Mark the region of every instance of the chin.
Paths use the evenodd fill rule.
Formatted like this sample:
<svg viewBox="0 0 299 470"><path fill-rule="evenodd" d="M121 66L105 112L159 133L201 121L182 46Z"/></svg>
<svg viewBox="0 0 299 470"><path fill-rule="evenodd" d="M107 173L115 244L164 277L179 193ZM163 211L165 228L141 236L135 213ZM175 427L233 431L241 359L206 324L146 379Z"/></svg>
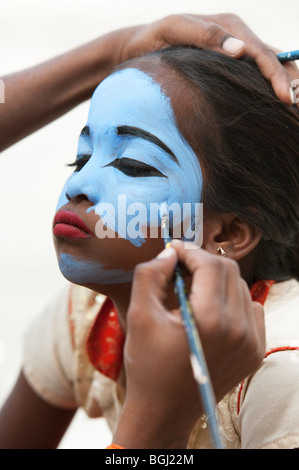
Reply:
<svg viewBox="0 0 299 470"><path fill-rule="evenodd" d="M133 279L133 271L125 271L121 269L109 269L99 262L94 261L81 257L76 257L70 254L61 253L58 258L59 267L62 274L66 279L72 283L91 288L90 286L101 288L103 286L109 286L123 284L131 284Z"/></svg>

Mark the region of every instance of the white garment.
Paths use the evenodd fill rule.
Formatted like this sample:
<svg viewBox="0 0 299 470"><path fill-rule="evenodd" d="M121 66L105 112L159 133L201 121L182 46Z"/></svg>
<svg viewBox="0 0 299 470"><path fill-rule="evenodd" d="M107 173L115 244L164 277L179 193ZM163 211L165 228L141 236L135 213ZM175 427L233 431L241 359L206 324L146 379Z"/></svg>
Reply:
<svg viewBox="0 0 299 470"><path fill-rule="evenodd" d="M83 407L90 417L105 416L113 432L121 407L123 392L114 382L93 368L88 359L85 349L86 336L105 298L83 287L71 286L70 290L61 292L39 316L26 334L24 344L24 373L29 383L39 396L54 406L69 408ZM218 412L224 441L226 448L242 448L246 449L265 448L288 448L299 447L299 350L282 350L267 355L258 371L241 385L236 387L218 404ZM293 347L299 348L299 283L293 280L272 285L265 306L267 352L278 348ZM203 421L199 419L190 436L188 448L211 448L208 429ZM70 323L72 323L74 330L72 335Z"/></svg>

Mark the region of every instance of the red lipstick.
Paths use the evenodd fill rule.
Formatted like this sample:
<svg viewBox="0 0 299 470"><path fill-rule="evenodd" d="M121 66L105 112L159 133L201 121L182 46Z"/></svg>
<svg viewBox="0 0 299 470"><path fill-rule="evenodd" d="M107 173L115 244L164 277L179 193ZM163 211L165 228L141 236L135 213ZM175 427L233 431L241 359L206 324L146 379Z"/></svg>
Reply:
<svg viewBox="0 0 299 470"><path fill-rule="evenodd" d="M55 216L53 224L53 233L55 236L70 239L82 239L87 238L95 236L88 228L81 218L78 215L71 211L63 210L59 210Z"/></svg>

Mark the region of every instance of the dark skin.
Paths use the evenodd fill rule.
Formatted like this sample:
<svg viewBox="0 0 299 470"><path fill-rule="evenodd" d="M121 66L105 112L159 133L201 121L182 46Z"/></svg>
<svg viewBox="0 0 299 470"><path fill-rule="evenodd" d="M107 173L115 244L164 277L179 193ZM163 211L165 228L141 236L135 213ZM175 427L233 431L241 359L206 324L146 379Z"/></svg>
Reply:
<svg viewBox="0 0 299 470"><path fill-rule="evenodd" d="M115 435L116 440L127 447L133 446L148 447L184 447L195 416L200 416L202 411L190 369L186 339L178 312L172 284L164 281L164 293L163 302L168 313L162 321L171 321L161 328L160 322L155 326L155 316L147 315L146 319L153 322L147 325L146 331L157 330L151 337L159 344L159 332L163 331L163 351L159 350L158 356L148 355L148 349L143 358L151 357L150 368L155 367L155 375L151 370L144 377L154 377L150 387L142 379L142 374L125 363L127 376L122 374L119 379L120 385L124 385L127 378L128 391L123 414ZM222 237L222 246L230 252L230 258L236 260L250 256L260 237L252 232L245 224L238 224L234 216L205 215L203 239L203 247L213 255L206 255L204 250L199 250L205 267L205 277L207 285L201 287L207 291L208 284L215 289L217 272L220 284L227 281L231 289L225 288L230 306L227 310L237 313L238 319L240 310L244 309L244 296L246 296L246 318L253 318L262 312L248 300L249 293L244 288L244 283L234 261L228 259L223 269L232 275L223 276L223 271L218 265L219 261L216 255L219 237ZM79 241L55 237L55 245L58 256L62 251L108 263L110 267L132 268L131 263L136 264L152 259L161 249L163 245L161 239L150 239L141 249L122 239L100 239L96 237ZM246 328L247 336L244 342L243 334L227 336L227 328L219 332L219 337L225 336L233 363L243 364L228 378L233 368L225 353L225 366L219 360L219 356L214 350L208 351L209 367L214 373L213 381L218 400L234 385L257 365L262 355L252 355L253 349L262 353L264 332L260 329L260 336L256 334L257 323L253 322L254 328ZM177 89L181 84L179 78L163 68L159 68L149 60L141 59L138 67L147 73L151 73L170 97L179 126L184 127L182 120L190 99L188 92L178 98ZM129 308L131 285L107 285L88 284L87 287L107 295L112 299L117 309L120 321L129 338L143 338L145 334L133 333L137 324L133 322L127 323L127 312ZM93 211L86 213L92 204L85 195L80 194L67 202L63 209L75 211L83 220L92 231L100 218ZM54 417L60 430L50 443L49 436L54 428L49 426L46 434L38 433L39 438L36 447L56 446L74 412L56 411ZM28 403L34 405L34 394L26 388L26 382L22 375L12 395L4 407L2 414L3 422L9 421L10 411L18 397L21 389L28 395ZM164 394L165 368L159 372L158 363L169 362L168 355L175 366L175 374L170 374L166 381ZM19 440L21 446L31 446L35 441L35 423L31 440L30 433L24 442L21 431L19 436L14 435L14 445ZM157 393L156 408L147 417L149 400L146 396L145 390L150 390L152 395ZM141 345L135 339L127 344L132 345L126 357L136 357L140 355ZM24 423L28 421L29 406L24 411L19 401L20 410L19 419ZM230 300L229 290L235 290L238 283L242 294L236 299ZM147 419L146 435L141 431L138 416ZM189 414L181 404L183 392L186 396L184 402L193 403ZM223 317L222 301L215 310L216 317ZM248 358L248 348L251 352L249 368L244 368L244 357ZM149 298L147 303L150 310L156 310L151 304L157 301ZM135 295L132 300L134 310L140 301ZM208 336L205 332L207 347L210 343L211 329ZM171 394L171 390L180 390L181 383L185 385L179 393ZM159 423L159 441L156 441L157 432L155 423ZM139 406L132 412L132 405L137 399ZM131 439L137 431L139 438L137 443ZM148 281L146 292L154 291ZM52 408L45 404L45 412L50 413ZM10 446L3 436L3 447ZM6 431L6 435L9 443L12 435ZM167 436L167 441L162 441L160 435ZM225 376L226 380L220 381L216 378ZM236 315L230 321L236 324ZM163 286L163 278L159 281L159 286ZM214 290L208 300L215 297ZM257 337L261 343L256 347ZM44 408L40 399L38 406ZM186 281L191 285L191 276ZM238 354L238 362L235 357L236 350ZM193 274L192 265L188 270ZM136 419L131 419L137 411ZM141 287L137 292L146 290ZM181 416L177 410L181 410Z"/></svg>
<svg viewBox="0 0 299 470"><path fill-rule="evenodd" d="M5 449L55 449L59 443L70 423L75 413L75 410L66 410L54 407L48 404L43 400L39 398L29 385L22 372L21 372L16 382L15 386L1 411L0 418L1 423L0 432L0 448ZM46 422L46 426L42 425Z"/></svg>
<svg viewBox="0 0 299 470"><path fill-rule="evenodd" d="M294 64L283 66L279 63L270 48L263 44L245 24L236 15L216 15L212 16L186 15L174 15L153 24L124 29L101 38L76 50L26 71L4 78L6 90L6 104L1 109L0 121L1 145L2 150L8 147L66 112L89 97L98 83L108 74L113 67L123 61L147 52L171 45L184 44L225 52L221 46L227 37L234 36L244 40L244 44L237 53L230 54L237 58L242 56L245 52L255 58L263 73L271 82L277 94L281 99L290 104L289 85L291 78L298 78L298 71ZM21 372L13 391L0 411L0 448L56 448L59 442L74 415L75 410L69 411L53 407L39 398L32 390ZM225 220L220 217L212 218L209 222L213 229L213 236L205 240L205 248L213 253L219 238L230 227L228 233L235 235L222 240L222 247L230 249L231 257L236 260L246 258L256 243L256 238L245 225L235 231L236 223L233 214L230 220ZM144 408L142 400L134 422L137 428L125 429L128 423L126 413L132 416L132 394L128 394L128 398L120 424L115 437L119 443L128 446L155 446L153 439L155 428L149 425L149 432L147 436L140 434L140 442L136 443L136 431L140 426L139 417ZM259 354L244 373L256 368L263 355L263 325L259 326ZM170 436L170 442L159 444L174 447L185 442L190 425L188 420L182 436ZM247 344L256 346L257 334L250 334ZM129 303L128 297L119 307L124 316ZM221 397L225 391L223 385L218 384L217 397ZM28 100L33 91L40 99ZM150 308L155 305L156 299L148 299ZM161 246L157 246L156 251L151 251L151 257L161 250ZM259 308L250 304L249 313ZM238 280L243 284L239 272L235 271ZM230 385L241 378L235 376ZM128 371L134 382L134 372ZM153 268L161 271L161 264ZM133 397L138 393L133 388ZM123 435L129 436L126 443ZM177 255L184 261L182 253ZM139 283L142 272L144 265L139 274ZM234 338L235 344L241 340ZM170 422L165 418L167 427ZM242 235L236 238L236 232Z"/></svg>
<svg viewBox="0 0 299 470"><path fill-rule="evenodd" d="M231 14L207 15L187 15L172 15L150 24L125 28L100 37L94 41L32 68L4 77L6 104L0 109L0 127L1 133L0 150L7 148L65 113L90 97L96 87L111 71L118 64L151 51L175 45L187 45L217 51L238 58L246 53L256 61L263 75L270 80L277 96L284 102L291 104L289 89L291 80L299 77L298 69L294 63L281 65L273 52L273 48L263 43L254 33L237 15ZM244 41L235 52L227 52L223 47L225 40L231 37Z"/></svg>
<svg viewBox="0 0 299 470"><path fill-rule="evenodd" d="M185 448L192 428L203 411L189 362L189 350L178 309L167 308L167 290L171 283L174 266L179 260L192 276L189 298L198 330L200 335L217 401L238 382L241 375L246 372L251 373L259 366L265 351L263 308L260 304L251 301L247 285L240 275L237 263L229 259L217 257L205 250L187 247L182 242L176 241L162 256L138 266L134 279L132 297L127 318L127 336L125 348L125 365L127 377L127 392L122 413L113 437L113 442L126 448L143 448L150 449Z"/></svg>

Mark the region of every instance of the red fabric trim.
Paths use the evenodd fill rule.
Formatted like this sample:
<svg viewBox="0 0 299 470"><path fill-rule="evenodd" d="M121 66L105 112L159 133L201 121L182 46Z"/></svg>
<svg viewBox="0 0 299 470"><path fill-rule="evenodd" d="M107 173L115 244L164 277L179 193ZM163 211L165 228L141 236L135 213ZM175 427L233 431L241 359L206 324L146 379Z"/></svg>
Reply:
<svg viewBox="0 0 299 470"><path fill-rule="evenodd" d="M296 347L286 346L284 347L278 347L273 349L269 351L265 354L265 358L266 358L270 355L277 352L288 351L299 350L299 347ZM245 380L243 380L240 386L239 393L238 392L237 410L238 415L240 411L240 404L242 391L244 386Z"/></svg>
<svg viewBox="0 0 299 470"><path fill-rule="evenodd" d="M100 372L113 380L117 380L119 374L123 363L123 349L125 337L124 333L119 323L116 310L111 300L107 298L104 303L92 326L86 341L86 348L89 359L92 365Z"/></svg>
<svg viewBox="0 0 299 470"><path fill-rule="evenodd" d="M271 286L276 282L272 280L260 280L262 281L258 281L251 287L250 291L251 295L253 301L256 301L264 305L265 302L267 298Z"/></svg>
<svg viewBox="0 0 299 470"><path fill-rule="evenodd" d="M269 356L270 354L283 351L288 351L299 350L299 347L295 347L287 346L285 347L281 347L275 348L271 350L266 353L265 358Z"/></svg>

